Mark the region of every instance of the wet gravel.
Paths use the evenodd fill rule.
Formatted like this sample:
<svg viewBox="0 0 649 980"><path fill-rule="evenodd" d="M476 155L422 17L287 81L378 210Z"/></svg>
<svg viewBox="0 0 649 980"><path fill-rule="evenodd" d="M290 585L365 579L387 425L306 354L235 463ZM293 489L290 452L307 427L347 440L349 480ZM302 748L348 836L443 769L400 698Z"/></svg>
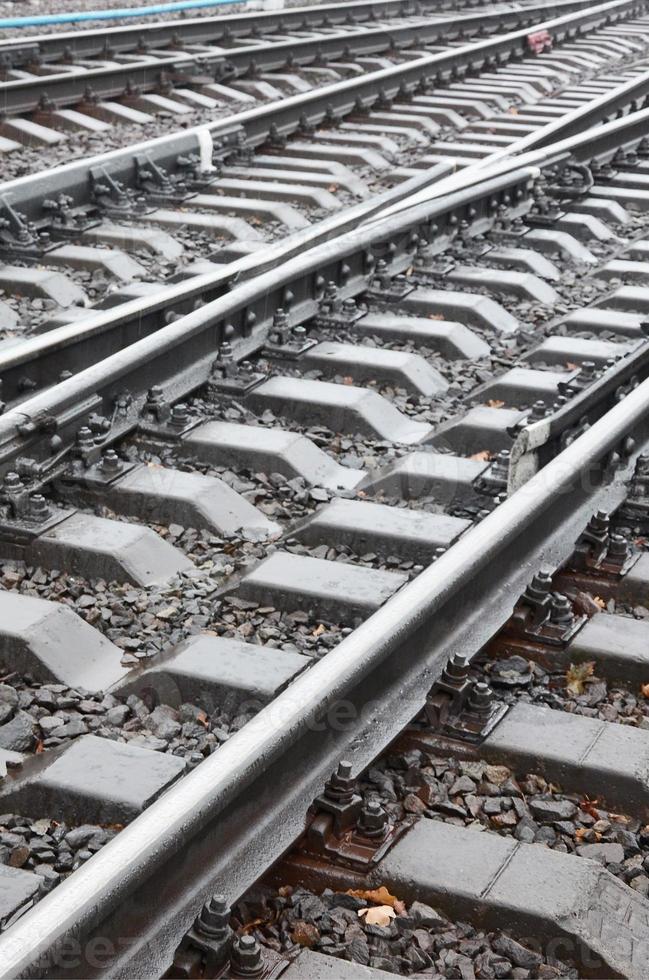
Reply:
<svg viewBox="0 0 649 980"><path fill-rule="evenodd" d="M649 729L649 700L639 691L633 691L598 676L594 671L583 679L583 693L577 693L568 687L569 679L565 670L550 671L519 656L504 659L477 663L474 669L475 678L487 680L497 693L498 697L507 703L513 704L519 701L540 704L559 710L609 722Z"/></svg>
<svg viewBox="0 0 649 980"><path fill-rule="evenodd" d="M649 827L636 818L608 810L602 801L577 794L566 793L537 774L516 774L506 766L489 764L484 761L461 761L412 750L385 755L377 761L362 778L362 792L366 799L379 799L394 821L409 814L515 838L521 842L549 847L554 850L596 860L642 896L649 895Z"/></svg>
<svg viewBox="0 0 649 980"><path fill-rule="evenodd" d="M0 748L23 753L38 753L52 749L88 734L178 756L186 760L191 768L214 751L255 714L261 705L234 695L223 697L219 703L202 706L184 703L176 707L158 703L152 691L146 691L142 698L134 694L117 696L107 693L93 693L51 682L41 683L28 676L4 670L0 682Z"/></svg>
<svg viewBox="0 0 649 980"><path fill-rule="evenodd" d="M38 874L43 879L38 898L50 891L72 872L84 863L120 832L122 825L116 824L105 826L93 824L71 825L66 822L45 817L34 817L11 813L1 813L0 818L0 863L13 868L18 868Z"/></svg>
<svg viewBox="0 0 649 980"><path fill-rule="evenodd" d="M489 932L475 928L466 922L450 920L428 905L417 901L407 905L394 896L393 917L388 925L367 924L366 913L380 903L326 889L319 895L300 887L284 886L276 892L244 899L233 911L233 924L241 932L252 933L260 943L292 958L305 947L325 955L396 974L407 976L462 978L543 978L547 980L558 977L576 978L579 973L563 962L546 957L530 945L526 945L502 931Z"/></svg>

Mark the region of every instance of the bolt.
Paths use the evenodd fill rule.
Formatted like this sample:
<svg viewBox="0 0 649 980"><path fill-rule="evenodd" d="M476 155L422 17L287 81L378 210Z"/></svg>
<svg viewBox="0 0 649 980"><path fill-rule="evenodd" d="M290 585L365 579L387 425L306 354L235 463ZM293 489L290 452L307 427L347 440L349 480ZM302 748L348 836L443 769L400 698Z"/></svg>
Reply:
<svg viewBox="0 0 649 980"><path fill-rule="evenodd" d="M19 475L15 472L10 472L5 475L3 483L4 485L4 489L9 492L17 492L24 489L24 485Z"/></svg>
<svg viewBox="0 0 649 980"><path fill-rule="evenodd" d="M352 768L352 764L345 760L339 762L337 770L332 775L330 779L325 786L325 795L327 798L337 802L346 803L350 802L354 794L356 786L356 780L351 776Z"/></svg>
<svg viewBox="0 0 649 980"><path fill-rule="evenodd" d="M625 560L629 551L629 545L627 540L622 534L611 534L608 541L607 558L613 559L619 562Z"/></svg>
<svg viewBox="0 0 649 980"><path fill-rule="evenodd" d="M205 903L195 921L194 927L198 933L210 938L222 939L226 937L229 931L229 920L231 911L224 896L220 894L215 894Z"/></svg>
<svg viewBox="0 0 649 980"><path fill-rule="evenodd" d="M547 568L542 568L535 575L528 587L527 592L537 598L542 598L551 592L552 576L551 571Z"/></svg>
<svg viewBox="0 0 649 980"><path fill-rule="evenodd" d="M29 515L32 520L41 522L47 519L49 512L49 507L45 498L42 494L34 494L30 497L29 506Z"/></svg>
<svg viewBox="0 0 649 980"><path fill-rule="evenodd" d="M634 476L649 476L649 454L642 454L637 457Z"/></svg>
<svg viewBox="0 0 649 980"><path fill-rule="evenodd" d="M282 308L278 308L275 312L273 318L273 329L277 331L284 331L288 326L288 315Z"/></svg>
<svg viewBox="0 0 649 980"><path fill-rule="evenodd" d="M553 593L550 615L552 622L558 625L566 625L572 622L573 618L571 603L567 597L560 593Z"/></svg>
<svg viewBox="0 0 649 980"><path fill-rule="evenodd" d="M253 935L246 934L235 938L231 951L230 960L231 976L238 977L259 977L264 969L264 964L261 947Z"/></svg>
<svg viewBox="0 0 649 980"><path fill-rule="evenodd" d="M353 316L357 311L357 306L356 302L354 298L349 297L344 300L342 306L342 312L348 316Z"/></svg>
<svg viewBox="0 0 649 980"><path fill-rule="evenodd" d="M385 835L388 825L388 817L386 812L378 800L369 800L364 805L358 820L358 829L365 837L381 837Z"/></svg>
<svg viewBox="0 0 649 980"><path fill-rule="evenodd" d="M77 434L76 440L78 448L83 451L88 451L94 449L95 446L94 439L92 432L88 427L85 426L80 428Z"/></svg>
<svg viewBox="0 0 649 980"><path fill-rule="evenodd" d="M306 340L307 335L307 331L303 325L298 325L293 328L292 334L292 338L293 342L299 345L303 344Z"/></svg>
<svg viewBox="0 0 649 980"><path fill-rule="evenodd" d="M152 404L156 404L162 401L164 397L164 393L162 387L158 385L155 385L150 388L147 394L147 403Z"/></svg>
<svg viewBox="0 0 649 980"><path fill-rule="evenodd" d="M528 416L528 421L537 421L545 418L547 410L543 400L537 400L532 406Z"/></svg>
<svg viewBox="0 0 649 980"><path fill-rule="evenodd" d="M222 363L227 364L232 362L233 358L233 352L232 347L230 343L226 341L220 345L218 353L218 360Z"/></svg>
<svg viewBox="0 0 649 980"><path fill-rule="evenodd" d="M103 454L100 465L102 470L107 472L114 473L118 471L121 467L121 463L117 454L114 449L107 449Z"/></svg>
<svg viewBox="0 0 649 980"><path fill-rule="evenodd" d="M486 714L490 710L493 698L493 691L486 682L479 681L474 684L469 697L468 706L469 710L478 714Z"/></svg>
<svg viewBox="0 0 649 980"><path fill-rule="evenodd" d="M599 535L607 532L610 524L609 516L607 512L599 509L589 520L586 530Z"/></svg>
<svg viewBox="0 0 649 980"><path fill-rule="evenodd" d="M457 687L461 687L468 677L469 671L469 658L462 654L454 654L447 663L441 678L444 683Z"/></svg>
<svg viewBox="0 0 649 980"><path fill-rule="evenodd" d="M181 428L187 424L189 418L187 405L183 403L180 403L173 406L171 410L170 423L173 426Z"/></svg>

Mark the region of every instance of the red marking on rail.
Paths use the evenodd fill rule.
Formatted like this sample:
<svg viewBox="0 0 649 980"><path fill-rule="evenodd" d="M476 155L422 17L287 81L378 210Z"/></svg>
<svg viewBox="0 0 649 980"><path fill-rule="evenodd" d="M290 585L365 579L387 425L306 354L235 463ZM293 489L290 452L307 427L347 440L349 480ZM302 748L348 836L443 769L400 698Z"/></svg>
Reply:
<svg viewBox="0 0 649 980"><path fill-rule="evenodd" d="M547 30L541 30L528 35L527 40L528 47L530 51L537 55L544 53L542 52L552 50L552 40L551 36Z"/></svg>

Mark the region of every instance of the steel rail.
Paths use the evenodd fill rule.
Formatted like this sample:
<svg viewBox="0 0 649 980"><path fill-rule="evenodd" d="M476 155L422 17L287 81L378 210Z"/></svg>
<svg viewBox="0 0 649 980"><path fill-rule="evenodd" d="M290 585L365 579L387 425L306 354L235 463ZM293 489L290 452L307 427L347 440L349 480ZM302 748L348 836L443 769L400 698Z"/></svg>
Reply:
<svg viewBox="0 0 649 980"><path fill-rule="evenodd" d="M48 102L59 108L83 100L89 91L93 97L107 98L119 96L129 84L143 91L155 90L164 81L181 84L226 80L252 73L272 71L286 66L289 70L310 64L320 59L352 58L405 49L414 45L459 40L476 31L488 35L500 31L521 29L536 16L553 12L580 10L588 6L589 0L560 0L554 6L538 5L517 9L461 15L431 21L364 28L359 31L331 33L325 36L260 42L212 54L208 51L198 53L162 52L151 58L142 52L142 62L87 69L83 74L64 73L0 82L0 112L12 115L36 110L45 89Z"/></svg>
<svg viewBox="0 0 649 980"><path fill-rule="evenodd" d="M354 0L348 3L330 3L291 7L278 10L233 14L102 28L93 30L18 37L14 36L0 40L0 59L19 68L35 55L46 63L71 55L80 58L89 58L108 52L123 54L139 48L143 44L149 47L160 48L172 44L205 44L232 43L238 39L261 34L294 30L310 30L320 26L329 27L344 24L360 24L384 18L401 17L427 10L450 10L454 5L436 0ZM486 0L481 0L475 7L486 5Z"/></svg>
<svg viewBox="0 0 649 980"><path fill-rule="evenodd" d="M387 216L445 193L449 193L468 182L479 178L480 173L491 171L497 165L511 160L544 166L544 149L568 149L575 163L581 163L596 159L605 164L619 149L638 144L646 135L647 116L642 112L649 102L649 71L633 79L531 133L471 164L455 174L439 182L430 190L424 189L409 200L397 203L383 213Z"/></svg>
<svg viewBox="0 0 649 980"><path fill-rule="evenodd" d="M372 198L330 216L317 224L292 234L286 239L226 265L217 271L194 277L176 284L161 287L159 296L130 301L112 309L97 311L81 324L73 323L53 330L42 336L31 338L0 355L0 374L2 378L2 397L9 405L17 399L22 400L20 382L26 375L40 387L48 384L64 370L80 370L115 352L115 331L120 332L120 346L124 346L159 329L166 321L170 312L176 315L189 313L199 300L202 305L227 293L239 278L247 278L269 270L312 247L345 233L396 201L418 192L420 188L440 179L453 168L453 164L440 164Z"/></svg>
<svg viewBox="0 0 649 980"><path fill-rule="evenodd" d="M179 171L178 158L204 153L205 139L211 138L217 156L226 156L243 136L248 147L260 146L271 136L281 139L299 131L340 119L363 108L370 109L377 101L407 95L424 83L442 84L448 78L489 67L526 54L530 26L525 29L410 61L246 111L206 126L197 127L56 168L46 173L17 179L0 185L0 198L4 198L30 221L49 221L43 210L43 202L62 194L71 198L73 207L87 205L91 197L91 170L102 167L126 188L137 188L136 156L147 153L172 176ZM533 27L535 31L549 30L556 41L576 36L587 27L591 29L646 10L647 0L609 0L594 7L545 21Z"/></svg>
<svg viewBox="0 0 649 980"><path fill-rule="evenodd" d="M64 370L82 370L144 338L158 335L165 326L167 314L189 314L197 300L209 304L223 296L231 295L232 287L253 277L258 283L265 272L275 276L279 264L297 256L304 258L307 247L328 242L356 225L363 213L368 236L358 247L362 252L371 241L379 241L387 220L394 216L397 221L394 228L411 230L437 213L437 201L445 195L460 193L473 194L472 188L482 184L483 188L476 198L488 196L486 181L523 167L544 169L569 160L588 163L596 158L606 163L618 149L634 147L645 137L649 123L649 110L643 110L601 126L593 135L590 131L514 159L500 159L483 167L474 166L445 177L442 172L429 174L431 186L425 191L418 191L415 178L396 189L404 197L400 204L389 205L390 192L339 216L334 216L318 226L229 265L215 274L211 273L166 288L157 296L140 298L106 311L98 311L81 325L75 323L52 330L46 335L28 340L16 348L0 354L0 376L3 380L3 397L23 420L45 410L33 396L19 405L21 379L28 377L38 385L45 385ZM336 242L332 242L327 251L328 260L333 259ZM220 341L215 337L210 348L214 353ZM275 299L277 307L284 303L280 292ZM273 309L262 318L258 323L268 322ZM261 332L256 341L258 346L264 342ZM381 215L372 220L372 212L379 210ZM211 312L212 307L203 305L202 312ZM403 261L410 262L411 253L407 252ZM315 256L315 268L321 258Z"/></svg>
<svg viewBox="0 0 649 980"><path fill-rule="evenodd" d="M50 457L51 419L57 419L57 443L72 444L77 430L93 411L112 419L116 402L127 392L130 406L114 416L110 439L117 438L133 428L149 387L168 384L168 396L178 400L208 380L219 345L228 338L241 358L262 347L276 308L289 309L292 322L299 323L315 315L327 281L339 283L342 296L357 295L368 287L376 258L388 257L392 271L401 271L411 264L418 234L432 241L434 224L440 250L466 216L474 227L487 227L496 219L498 207L506 197L518 201L521 214L528 207L535 169L520 168L422 206L400 217L363 225L305 252L298 252L289 260L254 276L203 307L118 351L0 416L0 474L13 467L18 456L46 460Z"/></svg>
<svg viewBox="0 0 649 980"><path fill-rule="evenodd" d="M625 438L632 437L641 447L649 435L649 380L645 382L583 436L457 542L451 549L281 694L213 755L167 792L95 856L0 937L0 977L158 977L168 965L176 945L204 901L216 889L234 901L302 833L306 809L341 756L351 759L357 772L379 754L423 706L426 693L454 652L473 655L510 615L513 601L542 562L557 564L569 555L575 538L594 509L616 507L624 497L623 472L610 473L607 460Z"/></svg>

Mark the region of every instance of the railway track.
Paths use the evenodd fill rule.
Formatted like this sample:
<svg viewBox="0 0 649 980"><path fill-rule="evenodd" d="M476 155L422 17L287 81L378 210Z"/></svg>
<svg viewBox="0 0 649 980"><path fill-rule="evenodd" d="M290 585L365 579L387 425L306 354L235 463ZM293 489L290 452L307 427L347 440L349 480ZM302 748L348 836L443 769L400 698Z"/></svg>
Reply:
<svg viewBox="0 0 649 980"><path fill-rule="evenodd" d="M350 6L342 24L333 24L327 8L311 7L294 9L288 19L277 14L256 15L179 22L171 28L152 24L134 29L112 28L113 33L96 33L80 44L68 38L62 50L59 36L17 44L11 40L0 45L0 55L5 65L5 78L0 87L0 105L9 119L3 124L4 152L35 144L51 147L63 139L66 131L74 133L100 133L116 123L146 124L157 114L195 121L200 114L213 119L215 108L259 103L308 90L331 80L391 65L395 59L410 58L461 43L474 34L485 36L524 27L542 8L503 5L492 12L466 12L461 9L443 17L424 10L416 16L402 3L396 17L379 20L377 8L364 2ZM565 10L581 6L565 4ZM48 82L43 95L43 78Z"/></svg>
<svg viewBox="0 0 649 980"><path fill-rule="evenodd" d="M526 26L349 75L211 123L0 184L4 345L0 426L0 734L1 976L455 976L643 976L649 948L649 832L647 828L648 430L649 350L644 321L649 300L647 10L641 1L592 5L482 13L485 24L523 15ZM44 64L57 66L65 36L37 41ZM422 11L391 5L389 11L440 26ZM97 35L80 35L79 50L95 59ZM326 10L328 38L338 33L340 7ZM119 27L112 45L134 45L134 30ZM264 55L283 41L255 39Z"/></svg>

